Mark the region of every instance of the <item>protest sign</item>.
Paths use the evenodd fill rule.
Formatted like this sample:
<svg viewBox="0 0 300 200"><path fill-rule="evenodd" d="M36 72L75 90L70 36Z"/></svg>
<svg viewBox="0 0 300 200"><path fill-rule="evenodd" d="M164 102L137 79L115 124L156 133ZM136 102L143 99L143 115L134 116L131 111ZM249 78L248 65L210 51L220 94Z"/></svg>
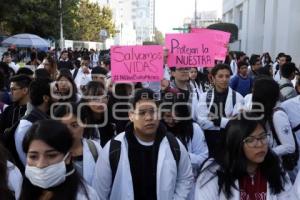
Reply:
<svg viewBox="0 0 300 200"><path fill-rule="evenodd" d="M112 82L143 82L148 81L152 82L161 80L163 75L163 47L158 45L151 45L147 46L115 46L111 47L111 60Z"/></svg>
<svg viewBox="0 0 300 200"><path fill-rule="evenodd" d="M222 31L208 29L200 28L192 28L191 31L193 33L197 33L201 34L201 37L207 37L205 36L214 37L215 39L216 51L215 58L216 60L220 60L224 61L226 56L227 50L227 46L229 42L230 37L230 33Z"/></svg>
<svg viewBox="0 0 300 200"><path fill-rule="evenodd" d="M169 51L168 58L168 66L173 67L171 66L178 67L184 67L203 66L210 67L214 66L215 46L214 41L214 37L212 40L208 37L203 37L196 33L190 33L188 34L167 34L165 42L167 47Z"/></svg>

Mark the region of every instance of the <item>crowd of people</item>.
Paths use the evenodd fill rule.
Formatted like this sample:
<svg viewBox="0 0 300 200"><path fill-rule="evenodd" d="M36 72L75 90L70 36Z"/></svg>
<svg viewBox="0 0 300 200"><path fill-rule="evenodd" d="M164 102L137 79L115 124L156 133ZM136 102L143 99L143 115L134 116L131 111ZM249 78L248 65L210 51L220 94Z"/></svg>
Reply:
<svg viewBox="0 0 300 200"><path fill-rule="evenodd" d="M248 56L242 52L229 52L224 62L217 62L213 68L195 66L187 67L167 66L168 49L164 49L163 79L159 82L119 83L112 82L110 55L109 50L100 52L93 50L68 50L43 52L32 49L29 62L22 67L15 63L15 54L11 51L4 52L0 65L0 199L19 199L23 200L46 199L52 200L69 199L110 200L147 199L169 200L174 199L221 200L225 199L256 200L300 200L299 144L300 140L300 84L299 71L291 56L280 52L273 62L269 53Z"/></svg>

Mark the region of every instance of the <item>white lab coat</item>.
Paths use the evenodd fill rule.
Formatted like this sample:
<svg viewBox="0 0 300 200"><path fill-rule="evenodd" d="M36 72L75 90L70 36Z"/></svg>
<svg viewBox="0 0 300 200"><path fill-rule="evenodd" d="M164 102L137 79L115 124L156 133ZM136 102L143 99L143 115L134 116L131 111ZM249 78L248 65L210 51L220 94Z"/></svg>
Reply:
<svg viewBox="0 0 300 200"><path fill-rule="evenodd" d="M244 100L242 96L237 91L236 94L236 103L234 107L233 108L232 101L232 93L233 89L229 88L228 94L225 105L225 116L221 118L221 122L220 127L215 126L213 122L209 119L208 114L209 116L210 107L213 106L214 96L214 90L212 93L212 97L208 108L206 101L207 92L202 94L201 93L200 99L198 105L197 114L197 118L196 120L197 122L203 130L220 130L220 128L225 128L231 117L237 114L243 108Z"/></svg>
<svg viewBox="0 0 300 200"><path fill-rule="evenodd" d="M249 94L244 97L244 105L243 109L246 111L250 111L252 108L252 93Z"/></svg>
<svg viewBox="0 0 300 200"><path fill-rule="evenodd" d="M187 147L189 155L191 160L193 171L194 177L197 178L198 174L199 171L202 164L208 157L208 149L204 134L202 130L198 124L197 123L193 123L193 138L187 143ZM194 181L193 187L189 195L188 199L192 200L194 197L195 182Z"/></svg>
<svg viewBox="0 0 300 200"><path fill-rule="evenodd" d="M294 183L293 188L298 200L300 200L300 173L298 173L297 177Z"/></svg>
<svg viewBox="0 0 300 200"><path fill-rule="evenodd" d="M287 100L281 103L281 106L285 111L288 116L288 119L292 128L293 128L300 124L300 97L299 95L295 97ZM292 174L290 173L291 178L295 178L300 168L300 158L298 161L297 167L295 167ZM300 130L298 130L295 134L297 139L298 145L300 148Z"/></svg>
<svg viewBox="0 0 300 200"><path fill-rule="evenodd" d="M275 140L275 139L271 141L273 141L272 150L279 156L286 155L286 154L295 152L295 145L290 123L287 115L284 111L280 110L277 110L273 115L273 125L281 145L278 145ZM271 133L272 137L274 136Z"/></svg>
<svg viewBox="0 0 300 200"><path fill-rule="evenodd" d="M20 195L21 191L22 183L23 179L22 175L17 167L12 163L8 161L7 160L7 165L8 183L8 188L15 193L15 198L18 199Z"/></svg>
<svg viewBox="0 0 300 200"><path fill-rule="evenodd" d="M173 200L186 199L192 187L193 181L193 177L190 158L184 146L179 141L181 154L178 169L169 145L167 138L165 137L161 142L158 153L157 168L157 183L156 187L157 197L158 200ZM134 200L134 195L130 165L128 157L128 144L126 140L125 133L123 132L114 139L121 141L121 150L120 159L113 184L111 187L112 177L109 159L109 154L110 142L107 143L103 149L102 155L98 160L96 166L95 174L93 182L93 187L98 193L101 200Z"/></svg>
<svg viewBox="0 0 300 200"><path fill-rule="evenodd" d="M219 194L218 178L215 173L219 167L218 165L214 165L209 168L210 169L205 169L212 161L212 159L207 162L203 168L204 170L199 176L197 180L195 191L195 200L236 200L240 200L240 191L233 188L232 189L232 196L230 199L226 198L226 197L222 189L220 193ZM269 184L267 184L267 195L266 200L295 200L296 198L290 182L287 182L284 187L284 191L279 194L275 195L276 194L271 194L271 190L270 189ZM238 180L236 180L235 183L236 186L239 187ZM288 177L287 175L287 179L288 181Z"/></svg>
<svg viewBox="0 0 300 200"><path fill-rule="evenodd" d="M208 149L204 134L202 130L198 124L197 123L193 123L193 136L192 140L187 143L187 147L188 151L191 161L194 170L195 169L199 169L205 159L206 160L208 157Z"/></svg>
<svg viewBox="0 0 300 200"><path fill-rule="evenodd" d="M88 183L91 187L94 174L94 170L95 170L96 163L92 154L90 150L87 142L86 139L83 139L83 177L86 182ZM100 156L101 152L101 148L100 143L95 142L91 140L95 145L98 153L98 159Z"/></svg>
<svg viewBox="0 0 300 200"><path fill-rule="evenodd" d="M91 75L91 71L90 69L88 74L83 73L82 67L81 66L78 70L78 72L74 80L75 83L77 87L78 91L79 94L82 95L82 92L80 86L82 86L86 85L91 81L92 81ZM72 77L75 71L75 69L73 69L72 71L71 69Z"/></svg>
<svg viewBox="0 0 300 200"><path fill-rule="evenodd" d="M89 199L90 200L100 200L100 199L97 193L93 188L86 184L84 185L87 191L87 192ZM88 200L88 199L85 194L82 188L80 188L77 195L76 199L79 200Z"/></svg>

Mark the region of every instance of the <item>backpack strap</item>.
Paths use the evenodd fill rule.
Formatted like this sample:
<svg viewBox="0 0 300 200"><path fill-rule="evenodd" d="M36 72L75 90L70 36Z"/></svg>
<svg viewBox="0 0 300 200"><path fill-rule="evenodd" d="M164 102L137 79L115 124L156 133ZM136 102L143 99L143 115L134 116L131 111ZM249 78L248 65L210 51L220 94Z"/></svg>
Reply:
<svg viewBox="0 0 300 200"><path fill-rule="evenodd" d="M270 122L270 126L272 134L277 144L279 145L283 144L280 141L275 129L272 119ZM298 130L299 128L300 130L300 124L294 128L292 128L292 133L295 145L295 153L298 153L299 151L299 149L297 139L295 135L295 133L294 129L298 127L299 126ZM286 113L284 109L280 107L276 107L273 111L273 116L275 112L278 111L282 111Z"/></svg>
<svg viewBox="0 0 300 200"><path fill-rule="evenodd" d="M284 88L289 87L290 87L294 88L293 84L289 83L286 83L282 85L278 88L281 90Z"/></svg>
<svg viewBox="0 0 300 200"><path fill-rule="evenodd" d="M213 94L213 90L208 90L206 96L206 102L208 109L210 106L210 105L212 98Z"/></svg>
<svg viewBox="0 0 300 200"><path fill-rule="evenodd" d="M292 130L294 133L298 131L299 129L300 131L300 124L297 125L297 126L292 129Z"/></svg>
<svg viewBox="0 0 300 200"><path fill-rule="evenodd" d="M115 177L118 165L120 159L121 149L121 142L113 138L114 139L111 139L109 151L109 160L112 173L112 184L113 184Z"/></svg>
<svg viewBox="0 0 300 200"><path fill-rule="evenodd" d="M74 71L73 75L73 79L74 81L78 73L79 69L77 67Z"/></svg>
<svg viewBox="0 0 300 200"><path fill-rule="evenodd" d="M98 152L95 144L92 140L88 139L86 140L90 151L91 152L95 162L97 162L98 156Z"/></svg>
<svg viewBox="0 0 300 200"><path fill-rule="evenodd" d="M236 103L236 91L232 90L232 107L233 109Z"/></svg>
<svg viewBox="0 0 300 200"><path fill-rule="evenodd" d="M170 148L172 152L174 158L176 162L177 168L178 170L180 158L181 154L180 147L178 142L174 135L169 132L168 133L167 131L166 136L170 145Z"/></svg>

